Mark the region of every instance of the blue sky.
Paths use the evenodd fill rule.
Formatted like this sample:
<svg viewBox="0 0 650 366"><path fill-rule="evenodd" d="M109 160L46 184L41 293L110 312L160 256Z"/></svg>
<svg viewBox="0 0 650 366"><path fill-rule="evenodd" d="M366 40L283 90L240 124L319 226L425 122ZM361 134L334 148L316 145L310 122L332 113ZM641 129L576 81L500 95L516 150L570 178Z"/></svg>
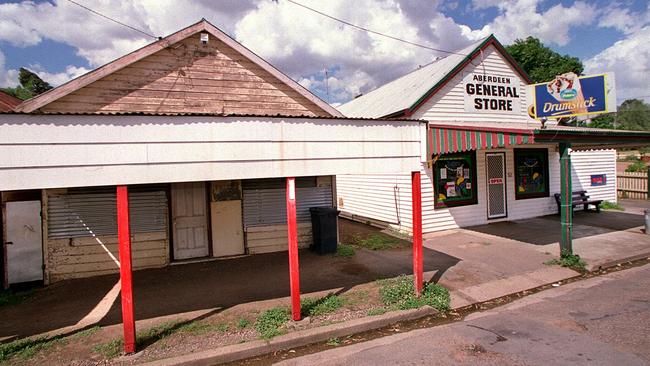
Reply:
<svg viewBox="0 0 650 366"><path fill-rule="evenodd" d="M557 52L580 57L589 72L613 71L617 73L617 88L620 99L644 96L650 102L648 67L650 63L650 13L648 0L611 1L529 0L413 1L387 0L330 1L296 0L301 3L362 26L416 42L447 50L457 50L493 32L505 45L529 35L536 36ZM332 104L345 102L355 95L372 89L442 55L354 30L283 0L206 0L184 1L162 0L123 1L111 0L77 0L82 4L149 33L165 36L204 17ZM53 84L58 85L154 40L102 18L64 0L47 2L0 1L0 87L16 84L18 67L28 67ZM324 70L328 70L329 95L325 91Z"/></svg>

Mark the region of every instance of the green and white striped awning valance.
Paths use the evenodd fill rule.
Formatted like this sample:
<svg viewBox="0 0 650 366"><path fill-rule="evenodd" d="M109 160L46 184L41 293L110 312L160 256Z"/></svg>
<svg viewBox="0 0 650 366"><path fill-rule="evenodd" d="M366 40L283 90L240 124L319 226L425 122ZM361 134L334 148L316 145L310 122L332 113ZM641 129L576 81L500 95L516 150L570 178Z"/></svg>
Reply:
<svg viewBox="0 0 650 366"><path fill-rule="evenodd" d="M428 147L429 155L434 155L482 149L499 148L506 148L510 146L532 144L534 143L534 139L533 130L515 129L501 129L477 127L445 126L433 125L429 125Z"/></svg>

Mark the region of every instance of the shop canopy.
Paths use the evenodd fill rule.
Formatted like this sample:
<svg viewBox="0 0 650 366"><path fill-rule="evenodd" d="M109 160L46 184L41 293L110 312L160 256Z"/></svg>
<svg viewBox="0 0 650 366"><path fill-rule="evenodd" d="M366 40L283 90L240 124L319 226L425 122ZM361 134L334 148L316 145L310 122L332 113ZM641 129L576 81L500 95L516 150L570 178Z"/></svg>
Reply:
<svg viewBox="0 0 650 366"><path fill-rule="evenodd" d="M455 125L429 124L428 145L429 156L450 153L483 149L507 148L512 146L538 144L548 144L569 143L574 150L603 149L626 147L650 146L650 132L601 129L561 126L549 126L544 128L537 124L488 124L484 123L480 125Z"/></svg>

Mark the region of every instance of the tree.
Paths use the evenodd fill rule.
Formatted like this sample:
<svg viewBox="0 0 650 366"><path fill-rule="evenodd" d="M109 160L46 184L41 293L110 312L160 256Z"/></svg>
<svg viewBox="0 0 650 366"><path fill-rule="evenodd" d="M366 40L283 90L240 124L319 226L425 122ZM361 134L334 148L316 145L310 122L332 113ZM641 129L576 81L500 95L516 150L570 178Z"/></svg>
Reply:
<svg viewBox="0 0 650 366"><path fill-rule="evenodd" d="M25 68L21 67L19 73L19 85L13 88L6 88L2 89L4 92L22 100L29 99L46 91L52 89L52 86L48 83L44 81L36 74Z"/></svg>
<svg viewBox="0 0 650 366"><path fill-rule="evenodd" d="M579 75L583 72L584 67L579 58L566 55L561 55L547 47L537 38L529 36L524 40L518 39L511 45L505 47L508 52L526 72L530 76L534 83L539 83L553 80L558 75L568 72L573 72Z"/></svg>
<svg viewBox="0 0 650 366"><path fill-rule="evenodd" d="M619 106L617 114L616 123L620 128L628 130L650 130L650 105L649 105L638 99L627 99Z"/></svg>
<svg viewBox="0 0 650 366"><path fill-rule="evenodd" d="M616 129L615 122L615 114L602 114L590 119L592 121L586 126L593 128Z"/></svg>

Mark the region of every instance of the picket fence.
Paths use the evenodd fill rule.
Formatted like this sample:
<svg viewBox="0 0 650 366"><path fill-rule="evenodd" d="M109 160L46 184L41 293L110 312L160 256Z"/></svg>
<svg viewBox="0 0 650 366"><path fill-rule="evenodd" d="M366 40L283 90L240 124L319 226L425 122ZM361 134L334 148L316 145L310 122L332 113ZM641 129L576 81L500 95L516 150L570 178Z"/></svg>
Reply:
<svg viewBox="0 0 650 366"><path fill-rule="evenodd" d="M625 172L617 174L617 192L619 198L640 199L648 199L648 172Z"/></svg>

